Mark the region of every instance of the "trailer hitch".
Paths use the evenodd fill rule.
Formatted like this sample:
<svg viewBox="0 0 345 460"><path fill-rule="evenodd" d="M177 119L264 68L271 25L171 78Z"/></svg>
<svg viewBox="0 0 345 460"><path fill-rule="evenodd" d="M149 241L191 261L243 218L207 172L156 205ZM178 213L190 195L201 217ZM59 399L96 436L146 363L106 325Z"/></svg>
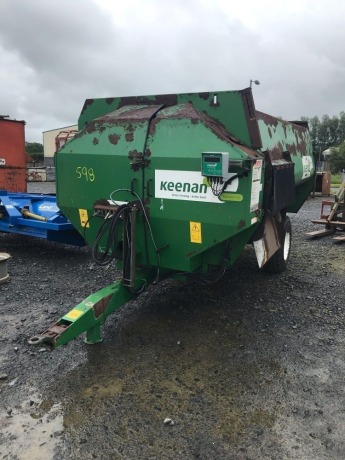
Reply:
<svg viewBox="0 0 345 460"><path fill-rule="evenodd" d="M148 285L155 279L156 274L155 270L137 271L137 275L133 288L126 285L123 278L89 296L49 327L47 330L40 334L32 336L28 341L28 345L39 345L45 343L52 346L53 348L57 348L69 342L81 334L85 332L86 336L85 342L88 344L94 344L102 342L101 327L109 315L117 310L145 290Z"/></svg>
<svg viewBox="0 0 345 460"><path fill-rule="evenodd" d="M48 344L55 348L67 343L86 331L86 338L85 342L89 344L94 344L102 341L101 332L101 325L104 323L107 316L115 311L134 297L135 294L123 284L122 280L114 283L89 296L66 314L41 334L32 337L27 341L31 345L38 345L44 343Z"/></svg>

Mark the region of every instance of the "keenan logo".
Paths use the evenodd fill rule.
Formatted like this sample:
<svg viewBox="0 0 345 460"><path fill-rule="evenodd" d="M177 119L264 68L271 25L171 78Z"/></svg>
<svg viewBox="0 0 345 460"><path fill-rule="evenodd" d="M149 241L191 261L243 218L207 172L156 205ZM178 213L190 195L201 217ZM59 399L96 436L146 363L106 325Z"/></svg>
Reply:
<svg viewBox="0 0 345 460"><path fill-rule="evenodd" d="M184 182L185 183L179 182L165 181L161 181L160 184L160 190L162 191L177 192L190 193L203 194L207 194L207 185L203 184Z"/></svg>
<svg viewBox="0 0 345 460"><path fill-rule="evenodd" d="M184 200L222 204L223 202L213 195L211 188L204 183L205 179L202 175L200 171L186 171L164 170L155 170L155 197L161 199ZM237 192L238 187L238 179L236 179L228 186L227 191Z"/></svg>

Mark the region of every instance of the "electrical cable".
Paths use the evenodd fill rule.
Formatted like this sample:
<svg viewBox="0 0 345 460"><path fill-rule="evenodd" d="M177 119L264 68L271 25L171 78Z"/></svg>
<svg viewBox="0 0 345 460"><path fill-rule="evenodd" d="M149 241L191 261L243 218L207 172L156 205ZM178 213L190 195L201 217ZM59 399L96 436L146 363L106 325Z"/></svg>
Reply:
<svg viewBox="0 0 345 460"><path fill-rule="evenodd" d="M222 178L218 177L213 177L209 178L209 184L211 188L211 190L214 196L219 197L220 197L225 190L228 185L234 180L238 178L248 177L248 173L249 172L245 171L243 173L239 173L232 176L228 179L226 181L222 182Z"/></svg>
<svg viewBox="0 0 345 460"><path fill-rule="evenodd" d="M191 274L192 279L200 284L205 285L209 285L213 284L217 282L225 275L226 271L226 263L228 262L228 258L230 250L229 243L229 239L226 244L226 245L223 257L222 256L222 261L219 267L217 267L218 271L213 277L209 276L204 276L196 274Z"/></svg>
<svg viewBox="0 0 345 460"><path fill-rule="evenodd" d="M115 193L123 191L128 192L136 196L139 201L146 221L155 250L157 258L158 265L157 280L159 277L160 257L157 245L155 241L153 233L147 214L142 200L138 194L132 190L126 188L122 188L120 189L114 190L110 195L110 200L115 204L117 204L113 197Z"/></svg>
<svg viewBox="0 0 345 460"><path fill-rule="evenodd" d="M131 207L127 204L122 204L114 213L111 217L105 219L98 231L93 245L91 249L93 260L99 265L104 266L110 264L110 262L116 258L118 254L118 245L119 223L121 218L122 220L127 213L129 217L128 221L130 222L130 215ZM103 238L106 238L105 246L101 248L100 243Z"/></svg>
<svg viewBox="0 0 345 460"><path fill-rule="evenodd" d="M83 237L86 243L87 243L86 238L86 229L89 227L87 227L93 218L96 217L100 218L103 217L97 214L93 214L93 215L89 217L83 226Z"/></svg>

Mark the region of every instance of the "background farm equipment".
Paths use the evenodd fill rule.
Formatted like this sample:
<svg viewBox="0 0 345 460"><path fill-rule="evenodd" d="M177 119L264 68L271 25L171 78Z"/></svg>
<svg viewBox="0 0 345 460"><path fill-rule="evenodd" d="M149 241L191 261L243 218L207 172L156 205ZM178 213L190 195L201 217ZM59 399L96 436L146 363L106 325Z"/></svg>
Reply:
<svg viewBox="0 0 345 460"><path fill-rule="evenodd" d="M336 230L345 231L345 184L343 183L335 195L333 200L323 200L321 206L321 214L320 219L312 220L313 223L324 226L325 229L309 232L306 235L312 238L317 238L335 234ZM345 242L345 235L338 235L333 237L333 240L337 242Z"/></svg>
<svg viewBox="0 0 345 460"><path fill-rule="evenodd" d="M42 238L55 242L80 246L86 245L83 238L61 212L56 204L56 197L52 195L46 195L22 193L11 193L0 189L0 232L12 233Z"/></svg>

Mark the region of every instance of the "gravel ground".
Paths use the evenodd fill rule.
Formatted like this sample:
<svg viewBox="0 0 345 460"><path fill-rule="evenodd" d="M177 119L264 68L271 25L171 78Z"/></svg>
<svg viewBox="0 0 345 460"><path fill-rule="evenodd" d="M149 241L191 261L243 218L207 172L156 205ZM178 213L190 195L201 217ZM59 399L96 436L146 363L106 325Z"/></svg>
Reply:
<svg viewBox="0 0 345 460"><path fill-rule="evenodd" d="M279 275L269 275L258 270L252 248L248 248L238 262L217 285L206 287L195 284L166 281L154 286L109 318L103 328L104 343L88 347L80 338L55 351L27 345L27 339L45 328L89 294L110 283L118 276L114 269L95 266L87 249L69 247L14 235L0 235L1 249L13 255L8 265L12 281L1 286L0 308L2 324L0 364L0 456L4 459L158 459L256 459L345 459L345 370L344 347L345 291L344 287L345 247L334 243L331 238L314 241L307 240L304 233L313 228L310 220L319 216L321 199L317 198L306 203L298 215L291 215L294 235L291 262L288 271ZM166 417L173 419L174 424L163 424Z"/></svg>

